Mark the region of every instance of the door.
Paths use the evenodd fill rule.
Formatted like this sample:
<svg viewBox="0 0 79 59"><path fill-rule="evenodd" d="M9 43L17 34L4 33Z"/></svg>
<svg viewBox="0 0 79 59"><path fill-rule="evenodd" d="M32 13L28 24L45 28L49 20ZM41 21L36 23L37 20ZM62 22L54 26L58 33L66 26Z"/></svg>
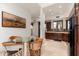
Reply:
<svg viewBox="0 0 79 59"><path fill-rule="evenodd" d="M38 22L38 37L40 37L40 22Z"/></svg>

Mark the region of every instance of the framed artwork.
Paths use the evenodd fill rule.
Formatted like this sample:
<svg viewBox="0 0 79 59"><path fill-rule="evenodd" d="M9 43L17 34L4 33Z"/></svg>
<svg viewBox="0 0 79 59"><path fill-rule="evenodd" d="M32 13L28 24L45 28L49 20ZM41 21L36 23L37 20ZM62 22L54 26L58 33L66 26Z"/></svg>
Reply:
<svg viewBox="0 0 79 59"><path fill-rule="evenodd" d="M26 19L12 14L2 11L2 27L7 27L20 28L26 28Z"/></svg>

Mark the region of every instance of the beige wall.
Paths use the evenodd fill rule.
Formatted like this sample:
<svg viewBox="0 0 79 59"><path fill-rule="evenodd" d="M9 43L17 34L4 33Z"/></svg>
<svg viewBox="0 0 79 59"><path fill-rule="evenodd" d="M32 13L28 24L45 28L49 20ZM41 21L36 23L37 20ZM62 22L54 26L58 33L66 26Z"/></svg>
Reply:
<svg viewBox="0 0 79 59"><path fill-rule="evenodd" d="M38 35L38 21L37 21L33 23L33 36L37 37Z"/></svg>
<svg viewBox="0 0 79 59"><path fill-rule="evenodd" d="M8 41L10 36L15 35L20 36L24 38L26 38L26 41L27 39L30 35L31 32L30 29L31 17L29 13L20 6L19 6L15 4L0 4L0 42L3 42ZM26 28L13 28L5 27L7 28L3 27L2 26L2 21L1 12L4 11L18 16L22 17L26 19Z"/></svg>

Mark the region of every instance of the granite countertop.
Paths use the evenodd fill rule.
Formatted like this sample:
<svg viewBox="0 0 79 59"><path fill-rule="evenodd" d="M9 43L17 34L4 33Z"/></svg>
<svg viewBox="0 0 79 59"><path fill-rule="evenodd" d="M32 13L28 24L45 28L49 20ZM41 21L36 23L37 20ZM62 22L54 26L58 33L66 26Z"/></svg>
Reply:
<svg viewBox="0 0 79 59"><path fill-rule="evenodd" d="M50 31L46 31L46 33L58 33L69 34L69 32L63 32L65 31L60 32Z"/></svg>

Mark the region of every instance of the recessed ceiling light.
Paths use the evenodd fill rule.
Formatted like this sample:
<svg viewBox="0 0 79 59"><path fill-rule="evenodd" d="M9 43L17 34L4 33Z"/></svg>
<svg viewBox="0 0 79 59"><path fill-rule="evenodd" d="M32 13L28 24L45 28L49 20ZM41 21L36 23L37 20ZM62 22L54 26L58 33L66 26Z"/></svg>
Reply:
<svg viewBox="0 0 79 59"><path fill-rule="evenodd" d="M53 11L51 10L53 9L49 9L49 12Z"/></svg>
<svg viewBox="0 0 79 59"><path fill-rule="evenodd" d="M54 15L52 12L51 15Z"/></svg>
<svg viewBox="0 0 79 59"><path fill-rule="evenodd" d="M62 8L62 6L60 5L57 7Z"/></svg>

